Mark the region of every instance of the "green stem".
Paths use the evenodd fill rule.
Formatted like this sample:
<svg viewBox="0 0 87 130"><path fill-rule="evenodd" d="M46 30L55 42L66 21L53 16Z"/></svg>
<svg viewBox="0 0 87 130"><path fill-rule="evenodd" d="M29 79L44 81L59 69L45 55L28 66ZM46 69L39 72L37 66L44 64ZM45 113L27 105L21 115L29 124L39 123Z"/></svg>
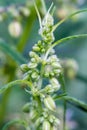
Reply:
<svg viewBox="0 0 87 130"><path fill-rule="evenodd" d="M64 112L63 119L63 130L67 129L66 128L66 107L67 109L66 101L64 101L64 110L63 114ZM64 93L66 93L66 89L65 85L64 76L62 73L60 76L62 88Z"/></svg>
<svg viewBox="0 0 87 130"><path fill-rule="evenodd" d="M4 92L9 88L13 87L14 85L21 84L25 84L29 86L31 88L32 87L32 83L26 80L17 80L13 81L3 86L0 90L0 94Z"/></svg>
<svg viewBox="0 0 87 130"><path fill-rule="evenodd" d="M44 14L46 14L47 10L46 8L45 1L43 0L41 0L42 5L44 10Z"/></svg>

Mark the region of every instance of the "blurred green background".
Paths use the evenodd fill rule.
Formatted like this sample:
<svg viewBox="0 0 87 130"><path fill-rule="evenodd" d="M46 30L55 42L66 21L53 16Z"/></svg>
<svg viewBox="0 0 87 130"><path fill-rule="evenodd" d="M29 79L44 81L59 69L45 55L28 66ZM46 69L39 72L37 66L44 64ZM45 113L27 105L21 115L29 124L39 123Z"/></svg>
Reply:
<svg viewBox="0 0 87 130"><path fill-rule="evenodd" d="M25 0L0 0L0 18L1 18L3 14L3 20L0 21L0 39L4 40L8 46L13 48L16 47L18 52L24 57L28 60L29 60L28 54L32 47L40 38L39 34L38 33L39 28L39 24L35 11L33 1L29 0L23 1ZM59 45L55 48L57 54L60 59L65 59L69 58L74 59L77 61L79 68L77 74L75 78L71 79L69 77L65 77L66 81L66 85L67 91L69 95L77 98L85 102L87 102L87 38L82 38L76 40L72 40ZM3 125L10 120L18 116L22 117L23 116L21 108L24 104L25 103L29 101L29 97L27 93L24 91L23 87L14 87L14 88L7 90L4 94L0 95L0 130L1 130ZM17 64L12 58L5 50L4 52L1 46L0 49L0 87L1 87L8 82L12 81L16 79L20 79L22 76L19 66L22 62ZM87 13L81 13L69 20L68 20L58 28L56 30L54 33L55 35L55 41L61 38L72 35L78 34L82 34L87 33ZM48 9L50 5L53 1L56 6L56 9L54 14L55 22L56 23L57 22L66 16L77 10L87 8L87 2L86 0L45 0ZM68 105L68 108L71 114L70 121L66 124L71 125L67 127L70 130L87 130L87 113L80 110L76 108L71 105ZM21 24L22 28L22 34L18 37L16 38L12 37L10 33L8 28L11 23L16 20ZM7 8L12 5L17 5L16 9L17 11L20 5L21 5L26 7L30 12L29 16L24 16L23 12L20 13L20 15L16 16L8 12ZM40 0L36 0L36 2L42 18L43 18L45 12L43 8L42 4ZM9 129L10 130L17 130L16 126ZM3 8L7 9L2 12L2 8Z"/></svg>

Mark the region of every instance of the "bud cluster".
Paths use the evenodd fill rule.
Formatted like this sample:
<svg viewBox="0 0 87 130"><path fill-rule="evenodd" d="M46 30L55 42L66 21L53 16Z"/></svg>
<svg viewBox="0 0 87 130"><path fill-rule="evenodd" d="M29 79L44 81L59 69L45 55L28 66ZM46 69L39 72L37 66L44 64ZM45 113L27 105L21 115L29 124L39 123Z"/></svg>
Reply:
<svg viewBox="0 0 87 130"><path fill-rule="evenodd" d="M42 130L57 130L58 126L60 121L59 120L55 115L54 113L56 112L56 106L55 102L53 98L54 92L57 92L60 88L60 84L58 80L58 78L62 70L59 59L58 58L55 53L54 49L51 49L47 57L46 58L46 54L51 45L54 40L52 29L54 21L52 17L48 12L42 22L42 27L41 27L39 32L43 39L33 46L32 51L29 53L30 59L29 63L21 65L21 68L24 73L23 79L32 82L32 86L30 91L29 92L32 96L31 104L25 106L23 110L27 110L27 106L29 110L29 116L32 122L35 121L35 129Z"/></svg>
<svg viewBox="0 0 87 130"><path fill-rule="evenodd" d="M53 28L54 20L52 16L51 16L49 12L48 12L44 18L42 22L42 25L39 31L39 33L42 37L45 42L50 44L50 42L51 44L54 40L53 29L52 31Z"/></svg>

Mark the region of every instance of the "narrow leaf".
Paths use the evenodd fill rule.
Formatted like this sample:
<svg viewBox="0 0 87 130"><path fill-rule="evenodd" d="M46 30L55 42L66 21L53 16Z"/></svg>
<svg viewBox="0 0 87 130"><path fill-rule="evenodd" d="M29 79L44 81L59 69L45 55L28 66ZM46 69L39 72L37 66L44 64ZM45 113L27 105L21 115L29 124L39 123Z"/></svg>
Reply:
<svg viewBox="0 0 87 130"><path fill-rule="evenodd" d="M87 34L82 34L78 35L75 35L63 38L59 40L52 44L52 45L48 50L45 56L45 58L46 60L52 48L61 43L63 43L69 40L71 40L79 38L83 38L87 37Z"/></svg>
<svg viewBox="0 0 87 130"><path fill-rule="evenodd" d="M33 87L32 86L31 82L24 80L16 80L14 81L13 81L7 84L2 87L0 87L0 94L1 94L7 90L9 88L13 87L14 85L21 84L25 84L29 86L29 87Z"/></svg>
<svg viewBox="0 0 87 130"><path fill-rule="evenodd" d="M23 120L20 120L16 119L18 120L13 120L7 123L2 129L3 130L7 130L10 126L14 124L18 124L24 126L26 128L27 127L27 123Z"/></svg>
<svg viewBox="0 0 87 130"><path fill-rule="evenodd" d="M52 48L61 43L63 43L69 40L71 40L79 38L83 38L87 37L87 34L81 34L79 35L75 35L66 37L59 40L55 42L52 46Z"/></svg>
<svg viewBox="0 0 87 130"><path fill-rule="evenodd" d="M62 20L60 21L55 25L54 24L53 31L63 23L67 20L76 15L84 12L87 12L87 7L86 9L80 10L77 11L71 14Z"/></svg>
<svg viewBox="0 0 87 130"><path fill-rule="evenodd" d="M16 62L19 64L26 63L26 61L19 52L17 52L16 48L6 43L2 40L0 38L0 49L6 53L8 55Z"/></svg>
<svg viewBox="0 0 87 130"><path fill-rule="evenodd" d="M62 99L73 105L82 110L86 112L87 112L87 103L84 103L84 102L72 97L68 96L65 96L61 97L61 99ZM60 98L58 96L57 96L53 99L58 100Z"/></svg>
<svg viewBox="0 0 87 130"><path fill-rule="evenodd" d="M64 99L65 100L77 107L81 109L82 110L87 112L87 104L75 98L69 96L65 96Z"/></svg>

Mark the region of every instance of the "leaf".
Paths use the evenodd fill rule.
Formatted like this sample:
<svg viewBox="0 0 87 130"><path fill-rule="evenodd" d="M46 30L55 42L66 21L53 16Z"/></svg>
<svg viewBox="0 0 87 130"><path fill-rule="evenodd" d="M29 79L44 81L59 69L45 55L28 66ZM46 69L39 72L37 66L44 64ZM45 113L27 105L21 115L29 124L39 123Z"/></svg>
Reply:
<svg viewBox="0 0 87 130"><path fill-rule="evenodd" d="M24 126L26 128L27 127L27 123L23 120L21 120L15 119L17 120L13 120L5 124L5 126L1 129L3 130L7 130L9 127L10 126L17 123L18 124Z"/></svg>
<svg viewBox="0 0 87 130"><path fill-rule="evenodd" d="M16 48L6 43L1 39L0 40L0 49L3 51L13 59L16 63L21 64L26 63L26 61L24 57L22 57L22 55L18 52L17 52Z"/></svg>
<svg viewBox="0 0 87 130"><path fill-rule="evenodd" d="M53 31L63 23L70 18L78 14L85 12L87 12L87 8L85 9L79 10L71 14L62 20L60 21L55 25L54 24Z"/></svg>
<svg viewBox="0 0 87 130"><path fill-rule="evenodd" d="M61 43L63 43L69 40L71 40L79 38L83 38L87 37L87 34L81 34L79 35L75 35L66 37L59 40L55 42L52 46L52 48Z"/></svg>
<svg viewBox="0 0 87 130"><path fill-rule="evenodd" d="M79 100L75 98L68 96L64 96L60 98L62 99L73 105L82 110L86 112L87 112L87 104L82 101ZM57 97L56 95L55 100L59 99L58 95Z"/></svg>
<svg viewBox="0 0 87 130"><path fill-rule="evenodd" d="M14 81L13 81L7 84L2 87L0 87L1 89L0 90L0 94L1 94L7 90L9 88L13 87L14 85L21 84L25 84L29 86L29 87L33 87L32 86L31 82L24 80L16 80Z"/></svg>
<svg viewBox="0 0 87 130"><path fill-rule="evenodd" d="M71 40L79 38L83 38L87 37L87 34L81 34L79 35L75 35L66 37L59 40L52 44L52 45L48 50L45 56L45 58L46 60L52 48L59 44L63 42L63 43L69 40Z"/></svg>

